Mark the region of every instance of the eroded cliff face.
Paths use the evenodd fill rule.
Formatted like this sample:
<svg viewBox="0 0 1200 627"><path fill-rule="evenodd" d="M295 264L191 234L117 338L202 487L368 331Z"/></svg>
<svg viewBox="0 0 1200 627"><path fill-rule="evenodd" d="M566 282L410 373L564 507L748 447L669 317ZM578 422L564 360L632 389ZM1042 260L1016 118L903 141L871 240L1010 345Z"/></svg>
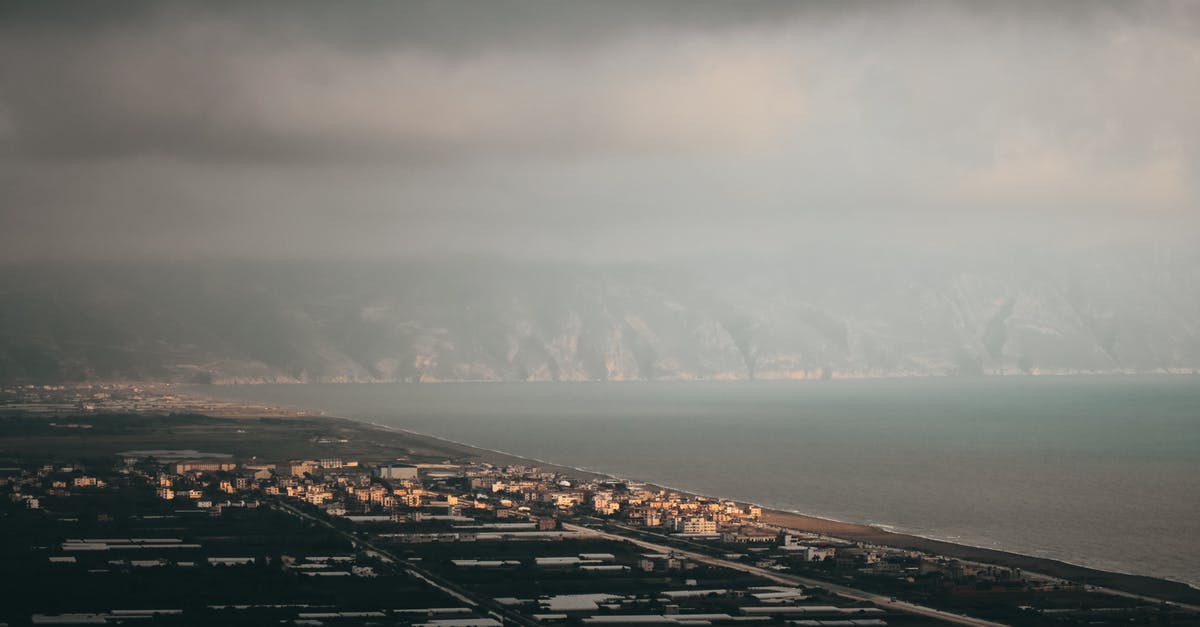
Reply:
<svg viewBox="0 0 1200 627"><path fill-rule="evenodd" d="M567 267L530 263L424 261L324 264L320 262L5 270L0 285L0 380L32 382L91 379L146 379L229 383L335 381L582 381L823 378L1037 373L1200 372L1200 262L1191 254L1154 258L1103 256L1052 266L998 262L971 267L931 264L922 269L836 263L739 262L706 268L677 266Z"/></svg>

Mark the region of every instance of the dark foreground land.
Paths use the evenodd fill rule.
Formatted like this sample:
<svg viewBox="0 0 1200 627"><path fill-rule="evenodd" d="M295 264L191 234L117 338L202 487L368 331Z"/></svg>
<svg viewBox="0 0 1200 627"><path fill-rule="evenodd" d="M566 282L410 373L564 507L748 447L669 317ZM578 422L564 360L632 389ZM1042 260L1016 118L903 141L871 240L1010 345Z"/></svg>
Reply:
<svg viewBox="0 0 1200 627"><path fill-rule="evenodd" d="M499 465L531 463L526 459L425 436L344 419L319 416L264 417L231 419L196 415L154 415L120 414L83 417L93 425L90 429L49 426L48 422L67 423L69 419L47 420L0 416L0 457L36 457L67 452L78 457L106 456L132 450L185 448L226 453L238 458L288 459L336 456L382 462L404 456L426 461L477 460ZM962 545L882 530L874 527L770 510L764 512L763 522L782 527L882 545L917 550L962 559L1012 567L1135 594L1183 603L1200 604L1200 591L1184 584L1155 578L1102 571L1048 559ZM537 465L582 478L600 478L598 474L541 463Z"/></svg>
<svg viewBox="0 0 1200 627"><path fill-rule="evenodd" d="M541 464L540 471L525 459L352 421L316 416L223 417L127 413L66 416L0 415L0 490L7 493L0 512L6 602L0 620L12 624L393 624L398 625L619 624L627 620L724 624L881 625L962 624L1200 624L1200 614L1181 604L1200 603L1200 593L1182 584L1096 571L1053 561L967 547L782 512L764 512L754 527L808 535L814 547L828 546L831 556L821 562L802 559L771 542L751 545L731 538L688 538L631 526L618 516L599 514L588 502L561 504L543 486L518 497L513 488L488 489L494 479L556 487L565 482L580 494L625 492L624 484L605 477ZM392 482L375 477L370 469L399 460L422 467L419 477ZM190 458L238 467L188 471L173 462ZM336 460L327 468L295 465L288 460ZM329 500L349 502L351 516L331 508ZM1124 597L1091 589L1091 585L1121 590ZM850 596L837 592L839 585L866 592ZM1049 575L1032 580L1019 571Z"/></svg>
<svg viewBox="0 0 1200 627"><path fill-rule="evenodd" d="M349 420L315 416L217 417L198 414L154 414L118 413L47 418L0 414L0 457L12 459L42 458L48 455L67 456L80 459L112 456L131 451L192 450L199 459L215 453L238 459L267 459L276 460L339 457L369 461L393 460L400 456L410 456L423 460L465 459L478 452L468 447L427 437L392 431Z"/></svg>

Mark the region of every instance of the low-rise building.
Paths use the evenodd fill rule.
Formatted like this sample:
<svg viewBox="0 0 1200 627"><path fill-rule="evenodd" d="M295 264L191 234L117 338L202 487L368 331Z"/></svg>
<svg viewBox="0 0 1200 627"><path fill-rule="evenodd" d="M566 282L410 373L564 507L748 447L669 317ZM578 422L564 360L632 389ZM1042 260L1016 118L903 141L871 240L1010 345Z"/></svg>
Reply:
<svg viewBox="0 0 1200 627"><path fill-rule="evenodd" d="M380 465L375 471L376 476L383 479L390 480L416 480L418 477L418 468L412 465L395 463L393 464Z"/></svg>

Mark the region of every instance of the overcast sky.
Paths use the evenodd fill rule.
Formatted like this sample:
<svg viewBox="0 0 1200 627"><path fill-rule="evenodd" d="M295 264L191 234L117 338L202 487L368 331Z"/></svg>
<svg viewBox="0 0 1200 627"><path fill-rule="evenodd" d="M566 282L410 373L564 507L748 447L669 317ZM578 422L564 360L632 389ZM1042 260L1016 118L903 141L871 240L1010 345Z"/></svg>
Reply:
<svg viewBox="0 0 1200 627"><path fill-rule="evenodd" d="M946 3L551 2L314 3L0 3L0 260L182 256L281 257L372 257L463 252L604 261L802 249L815 243L969 251L981 247L1063 247L1118 243L1196 246L1200 208L1200 2Z"/></svg>

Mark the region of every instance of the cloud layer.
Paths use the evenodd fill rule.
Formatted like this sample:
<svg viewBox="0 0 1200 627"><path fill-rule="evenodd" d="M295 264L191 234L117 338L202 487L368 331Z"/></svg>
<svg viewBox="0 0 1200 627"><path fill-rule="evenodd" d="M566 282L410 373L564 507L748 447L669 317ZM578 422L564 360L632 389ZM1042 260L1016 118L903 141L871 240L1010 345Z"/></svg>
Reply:
<svg viewBox="0 0 1200 627"><path fill-rule="evenodd" d="M1190 243L1180 234L1196 223L1200 154L1200 11L1193 3L1010 4L984 9L949 3L803 5L759 3L744 11L706 3L448 3L352 7L334 14L322 4L123 5L106 12L69 6L6 9L0 16L0 239L5 259L119 255L349 256L476 252L607 260L794 248L817 240L947 247L986 240L1030 244L1140 240Z"/></svg>

